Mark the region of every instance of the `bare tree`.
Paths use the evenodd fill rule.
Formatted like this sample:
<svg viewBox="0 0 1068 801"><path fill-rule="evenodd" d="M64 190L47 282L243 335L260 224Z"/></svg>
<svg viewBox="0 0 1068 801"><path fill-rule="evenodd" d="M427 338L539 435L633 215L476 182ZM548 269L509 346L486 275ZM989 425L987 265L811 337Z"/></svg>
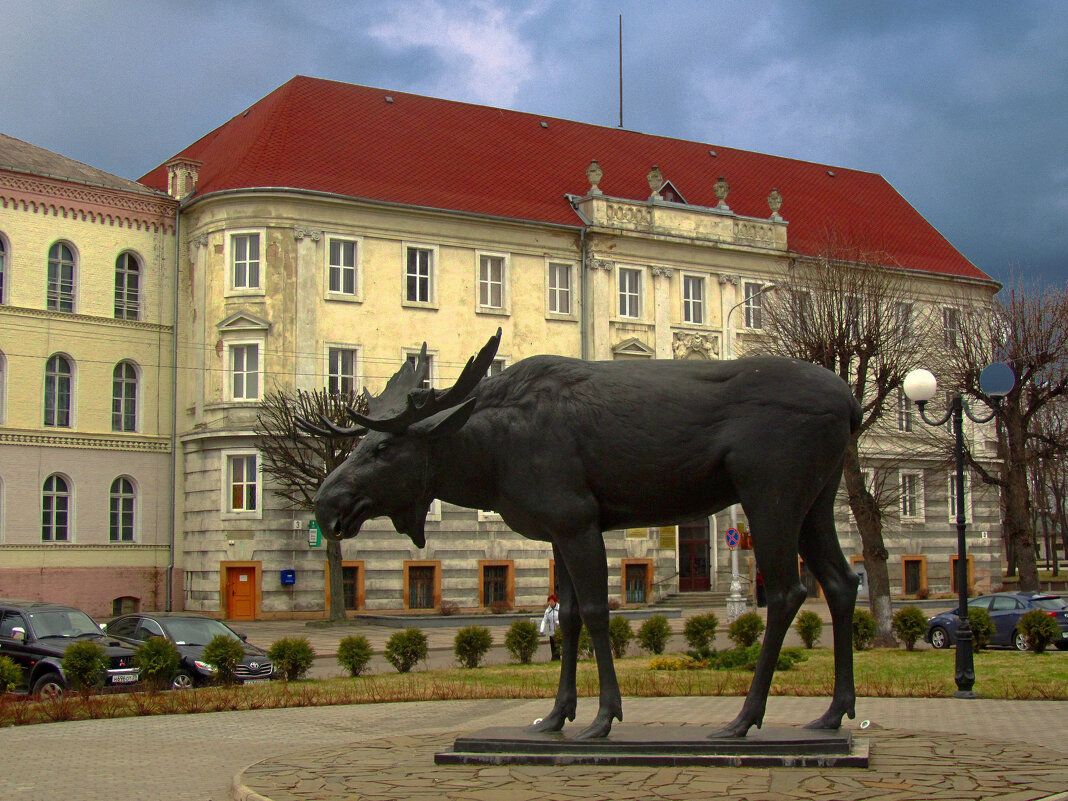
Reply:
<svg viewBox="0 0 1068 801"><path fill-rule="evenodd" d="M272 491L298 509L314 510L314 495L328 474L343 462L358 442L360 438L329 436L326 430L321 434L309 434L297 428L297 419L316 420L324 417L335 425L346 425L349 410L366 412L366 402L363 396L350 392L331 392L322 389L311 391L276 390L266 394L262 402L256 432L258 449L265 455L263 471L274 479ZM324 532L328 565L330 596L329 620L343 620L346 616L342 578L342 557L340 541Z"/></svg>
<svg viewBox="0 0 1068 801"><path fill-rule="evenodd" d="M968 452L967 459L985 482L1000 487L1004 514L1003 533L1010 570L1017 570L1020 590L1037 592L1039 585L1035 551L1035 533L1030 510L1029 466L1036 460L1064 452L1068 444L1062 431L1055 436L1041 428L1039 414L1068 391L1068 289L1043 288L1014 281L995 297L992 316L965 309L959 316L960 333L953 346L953 379L964 392L988 404L992 401L979 389L979 375L984 366L995 360L1007 363L1016 375L1016 385L1003 401L998 416L998 454L1000 471L989 471Z"/></svg>
<svg viewBox="0 0 1068 801"><path fill-rule="evenodd" d="M819 257L802 260L782 272L775 280L777 291L764 303L762 326L766 335L753 349L819 364L839 375L848 384L863 408L863 420L846 454L844 481L849 504L862 541L864 561L869 581L869 605L876 620L878 644L894 645L891 629L892 612L883 525L886 510L898 501L897 488L886 485L886 465L876 481L866 481L861 461L860 438L887 429L896 430L897 415L909 413L907 407L899 408L901 387L908 370L930 361L930 314L909 300L913 295L905 272L886 267L887 257L879 251L864 250L838 234L829 233Z"/></svg>

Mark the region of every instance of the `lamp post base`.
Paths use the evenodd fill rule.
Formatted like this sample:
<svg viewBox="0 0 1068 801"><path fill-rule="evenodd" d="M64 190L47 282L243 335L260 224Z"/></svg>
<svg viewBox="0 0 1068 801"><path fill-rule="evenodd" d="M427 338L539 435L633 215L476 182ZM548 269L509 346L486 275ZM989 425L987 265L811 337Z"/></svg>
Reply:
<svg viewBox="0 0 1068 801"><path fill-rule="evenodd" d="M729 594L726 602L727 622L731 623L746 612L747 605L745 596L742 593L742 588L739 574L735 573L732 577Z"/></svg>

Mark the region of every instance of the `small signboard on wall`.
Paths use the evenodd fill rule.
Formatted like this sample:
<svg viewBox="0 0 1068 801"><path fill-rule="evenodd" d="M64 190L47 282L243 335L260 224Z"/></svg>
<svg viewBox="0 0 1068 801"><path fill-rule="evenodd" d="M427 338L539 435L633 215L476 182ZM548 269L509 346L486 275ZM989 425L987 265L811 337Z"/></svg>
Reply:
<svg viewBox="0 0 1068 801"><path fill-rule="evenodd" d="M321 531L316 520L313 519L309 521L308 528L308 543L309 547L321 547L322 542L321 535Z"/></svg>

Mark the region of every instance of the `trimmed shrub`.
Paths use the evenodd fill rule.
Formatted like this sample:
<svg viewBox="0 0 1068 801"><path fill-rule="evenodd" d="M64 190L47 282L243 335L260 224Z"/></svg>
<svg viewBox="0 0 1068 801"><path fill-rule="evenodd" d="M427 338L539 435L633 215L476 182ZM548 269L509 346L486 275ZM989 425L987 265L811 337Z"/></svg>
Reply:
<svg viewBox="0 0 1068 801"><path fill-rule="evenodd" d="M340 665L345 668L351 677L358 677L366 668L373 654L373 650L365 636L361 635L347 636L339 641L337 655L337 660Z"/></svg>
<svg viewBox="0 0 1068 801"><path fill-rule="evenodd" d="M233 684L236 679L236 668L244 656L243 642L225 634L217 634L205 646L202 657L203 661L215 668L214 681L223 684Z"/></svg>
<svg viewBox="0 0 1068 801"><path fill-rule="evenodd" d="M72 644L66 651L62 659L62 667L67 680L72 688L84 692L103 685L106 671L109 666L109 661L104 648L95 642L82 641Z"/></svg>
<svg viewBox="0 0 1068 801"><path fill-rule="evenodd" d="M454 652L457 660L463 668L477 668L492 645L492 635L488 628L477 626L470 626L458 629L454 641Z"/></svg>
<svg viewBox="0 0 1068 801"><path fill-rule="evenodd" d="M854 649L858 651L870 649L874 643L876 628L874 616L867 610L859 609L854 611L852 623L852 636Z"/></svg>
<svg viewBox="0 0 1068 801"><path fill-rule="evenodd" d="M0 655L0 694L10 692L21 683L22 678L22 674L21 670L17 664L7 656Z"/></svg>
<svg viewBox="0 0 1068 801"><path fill-rule="evenodd" d="M456 615L459 611L459 607L457 603L450 601L442 600L439 605L438 610L441 616L451 616Z"/></svg>
<svg viewBox="0 0 1068 801"><path fill-rule="evenodd" d="M530 664L538 648L540 636L538 626L529 620L517 620L512 623L505 636L504 641L505 647L515 660L522 664Z"/></svg>
<svg viewBox="0 0 1068 801"><path fill-rule="evenodd" d="M1046 613L1035 609L1024 614L1018 622L1018 631L1027 638L1029 650L1036 654L1042 654L1050 644L1061 638L1061 631L1055 620Z"/></svg>
<svg viewBox="0 0 1068 801"><path fill-rule="evenodd" d="M648 670L678 671L692 669L699 666L699 663L688 656L658 656L651 659L648 666Z"/></svg>
<svg viewBox="0 0 1068 801"><path fill-rule="evenodd" d="M643 622L638 631L637 636L638 644L642 650L657 655L662 654L672 633L669 623L666 617L662 615L654 615Z"/></svg>
<svg viewBox="0 0 1068 801"><path fill-rule="evenodd" d="M591 635L585 625L581 625L577 648L577 658L582 659L588 659L593 657L593 647Z"/></svg>
<svg viewBox="0 0 1068 801"><path fill-rule="evenodd" d="M385 649L385 657L396 670L401 673L408 673L418 662L426 660L428 653L428 645L426 636L420 629L412 627L393 634L387 642Z"/></svg>
<svg viewBox="0 0 1068 801"><path fill-rule="evenodd" d="M969 625L972 633L974 651L978 651L987 647L995 631L995 627L987 609L969 607L968 612Z"/></svg>
<svg viewBox="0 0 1068 801"><path fill-rule="evenodd" d="M715 653L708 665L716 670L737 669L755 670L762 649L759 644L754 643L748 646L735 648ZM797 663L808 659L802 648L782 648L776 662L776 670L782 671L789 670Z"/></svg>
<svg viewBox="0 0 1068 801"><path fill-rule="evenodd" d="M729 625L728 632L729 639L741 648L748 648L756 642L764 631L765 625L763 619L755 612L749 612L740 616Z"/></svg>
<svg viewBox="0 0 1068 801"><path fill-rule="evenodd" d="M283 638L273 643L268 650L268 656L274 664L276 669L280 669L286 681L298 680L304 677L313 663L315 654L308 639L303 637Z"/></svg>
<svg viewBox="0 0 1068 801"><path fill-rule="evenodd" d="M686 621L683 632L684 637L691 648L699 658L707 658L711 651L711 646L714 640L719 621L716 615L710 612L692 617Z"/></svg>
<svg viewBox="0 0 1068 801"><path fill-rule="evenodd" d="M909 606L899 609L893 616L891 626L892 632L896 638L903 642L907 651L914 651L916 642L925 634L927 627L927 619L921 610L913 606Z"/></svg>
<svg viewBox="0 0 1068 801"><path fill-rule="evenodd" d="M176 645L164 636L151 637L136 648L133 657L134 665L140 669L140 678L146 685L156 688L163 688L169 684L179 669L181 657Z"/></svg>
<svg viewBox="0 0 1068 801"><path fill-rule="evenodd" d="M630 643L634 638L634 633L628 620L621 616L618 615L610 617L609 623L609 637L612 651L614 658L621 658L625 655Z"/></svg>
<svg viewBox="0 0 1068 801"><path fill-rule="evenodd" d="M819 614L810 610L804 610L799 613L794 624L795 630L807 649L812 649L816 643L820 640L823 629L823 620Z"/></svg>

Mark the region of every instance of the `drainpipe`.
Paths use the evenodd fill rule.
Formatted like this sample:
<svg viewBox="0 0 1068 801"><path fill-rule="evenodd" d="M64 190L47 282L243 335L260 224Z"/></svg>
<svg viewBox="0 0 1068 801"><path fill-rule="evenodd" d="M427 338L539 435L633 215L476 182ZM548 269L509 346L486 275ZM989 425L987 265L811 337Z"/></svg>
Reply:
<svg viewBox="0 0 1068 801"><path fill-rule="evenodd" d="M173 611L173 572L176 560L176 520L178 437L177 431L178 421L178 340L180 237L180 221L183 204L180 200L175 210L174 283L174 290L172 308L172 374L171 379L172 405L171 424L172 428L171 439L172 455L169 474L170 492L169 558L165 586L165 611Z"/></svg>
<svg viewBox="0 0 1068 801"><path fill-rule="evenodd" d="M589 316L587 300L587 271L586 267L587 251L586 233L591 221L580 211L574 196L568 195L567 198L573 209L584 225L580 230L580 303L581 307L580 318L580 355L583 360L589 360L589 334L588 330Z"/></svg>

